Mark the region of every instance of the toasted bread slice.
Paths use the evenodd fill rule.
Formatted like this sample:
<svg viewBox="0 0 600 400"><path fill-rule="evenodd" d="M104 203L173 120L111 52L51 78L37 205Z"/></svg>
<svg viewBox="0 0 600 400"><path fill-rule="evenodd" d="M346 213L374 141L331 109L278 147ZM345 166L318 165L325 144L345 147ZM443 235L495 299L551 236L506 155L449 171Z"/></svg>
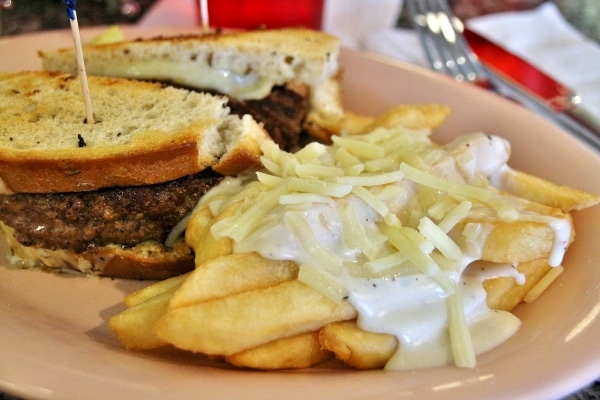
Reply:
<svg viewBox="0 0 600 400"><path fill-rule="evenodd" d="M43 72L21 72L0 75L0 179L5 192L19 192L40 193L96 190L103 187L145 185L169 181L214 166L218 172L233 174L259 163L260 143L269 138L261 126L248 116L241 118L229 114L225 97L193 92L153 83L125 79L88 76L95 123L86 125L83 99L79 80L71 74Z"/></svg>
<svg viewBox="0 0 600 400"><path fill-rule="evenodd" d="M87 72L92 75L102 75L168 82L197 89L212 90L240 100L260 99L266 97L273 87L290 83L307 85L310 89L311 112L307 118L306 128L316 136L327 139L332 133L338 133L343 119L338 78L340 42L337 38L322 32L305 29L289 29L217 33L190 36L162 37L145 40L135 40L96 45L84 46L84 56ZM76 57L72 48L39 52L45 70L77 73Z"/></svg>

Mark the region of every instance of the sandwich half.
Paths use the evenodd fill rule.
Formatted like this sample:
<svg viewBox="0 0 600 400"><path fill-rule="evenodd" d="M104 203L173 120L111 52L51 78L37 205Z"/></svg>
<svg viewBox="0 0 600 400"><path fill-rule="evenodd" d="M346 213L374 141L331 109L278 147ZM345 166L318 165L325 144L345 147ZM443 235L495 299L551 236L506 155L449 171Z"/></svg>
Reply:
<svg viewBox="0 0 600 400"><path fill-rule="evenodd" d="M340 50L340 42L337 38L319 31L304 29L279 29L236 32L219 32L189 36L167 37L84 46L84 58L88 74L112 76L165 82L196 90L227 95L232 112L239 115L250 114L259 122L263 123L270 136L284 149L293 151L301 146L302 134L307 134L326 142L332 134L339 133L344 114L341 106L338 57ZM76 57L72 48L39 52L45 70L77 73Z"/></svg>
<svg viewBox="0 0 600 400"><path fill-rule="evenodd" d="M79 79L70 73L39 72L0 73L0 227L7 239L11 265L24 268L70 269L96 275L140 279L161 279L193 269L193 253L182 239L166 244L166 239L175 225L191 212L202 195L226 175L233 175L260 164L260 144L270 138L261 125L248 115L241 117L230 113L226 97L191 91L162 84L119 78L88 76L95 123L87 124Z"/></svg>

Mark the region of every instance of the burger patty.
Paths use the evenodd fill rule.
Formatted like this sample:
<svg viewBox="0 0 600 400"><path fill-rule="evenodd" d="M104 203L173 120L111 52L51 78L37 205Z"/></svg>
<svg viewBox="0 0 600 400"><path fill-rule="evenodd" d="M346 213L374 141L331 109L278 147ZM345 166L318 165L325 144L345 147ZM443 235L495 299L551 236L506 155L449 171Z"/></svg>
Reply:
<svg viewBox="0 0 600 400"><path fill-rule="evenodd" d="M86 192L39 194L17 194L0 196L0 220L15 230L16 239L25 246L37 246L53 250L64 249L79 253L91 248L111 244L117 244L127 247L149 240L164 242L172 228L194 208L201 196L224 178L211 170L207 170L197 174L161 184L135 187L118 187Z"/></svg>

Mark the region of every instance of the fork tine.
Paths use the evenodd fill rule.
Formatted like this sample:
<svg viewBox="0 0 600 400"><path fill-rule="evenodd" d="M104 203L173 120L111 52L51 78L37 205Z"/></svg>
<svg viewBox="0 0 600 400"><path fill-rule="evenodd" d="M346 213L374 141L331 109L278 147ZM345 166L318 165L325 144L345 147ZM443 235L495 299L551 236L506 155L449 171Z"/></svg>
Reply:
<svg viewBox="0 0 600 400"><path fill-rule="evenodd" d="M413 26L422 44L425 54L430 65L434 70L439 71L443 70L443 66L440 62L440 57L434 41L434 33L429 29L427 21L427 9L423 10L422 7L424 5L417 0L406 0L406 6Z"/></svg>
<svg viewBox="0 0 600 400"><path fill-rule="evenodd" d="M440 37L442 33L440 25L437 18L437 11L435 7L428 4L428 0L416 0L407 2L408 10L412 17L412 21L421 41L431 67L436 71L453 75L455 74L453 57L448 53L443 45L440 41Z"/></svg>
<svg viewBox="0 0 600 400"><path fill-rule="evenodd" d="M418 33L429 63L434 70L453 76L457 81L478 81L485 80L485 73L480 67L479 61L462 36L462 23L454 17L450 8L445 0L408 0L406 5L414 26Z"/></svg>
<svg viewBox="0 0 600 400"><path fill-rule="evenodd" d="M410 7L413 11L413 21L421 39L429 61L434 70L458 77L462 75L459 69L459 65L456 60L452 48L448 45L448 41L454 40L451 36L452 30L448 31L447 19L444 20L438 3L427 0L410 1Z"/></svg>
<svg viewBox="0 0 600 400"><path fill-rule="evenodd" d="M466 41L466 40L463 34L464 26L462 22L452 14L453 13L446 0L432 0L438 2L445 16L447 16L449 23L453 30L453 34L455 38L455 44L457 53L464 57L464 64L460 64L464 66L464 71L469 71L465 74L465 78L470 81L487 80L486 72L484 70L477 56Z"/></svg>

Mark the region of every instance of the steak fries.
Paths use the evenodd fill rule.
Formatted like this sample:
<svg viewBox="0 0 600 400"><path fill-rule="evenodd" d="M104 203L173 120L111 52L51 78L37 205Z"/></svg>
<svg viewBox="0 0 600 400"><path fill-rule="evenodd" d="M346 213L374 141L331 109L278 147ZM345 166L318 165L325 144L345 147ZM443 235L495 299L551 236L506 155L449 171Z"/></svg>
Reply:
<svg viewBox="0 0 600 400"><path fill-rule="evenodd" d="M153 285L127 297L128 310L112 318L111 326L125 347L144 350L167 344L222 359L234 365L257 369L304 368L334 356L357 369L387 368L392 369L418 368L452 362L462 367L474 367L474 356L499 344L518 330L519 320L508 312L523 301L532 301L560 274L562 255L573 239L571 211L597 204L598 197L523 174L507 166L509 147L502 139L474 134L444 145L433 144L427 136L449 112L443 106L400 106L377 118L360 117L360 126L346 136L334 137L331 147L312 143L294 154L282 151L270 143L263 144L263 169L252 175L228 180L202 198L186 229L186 241L197 251L195 271L183 277ZM358 286L367 284L373 291L401 281L407 286L412 279L424 279L434 287L440 312L439 336L429 340L434 343L449 335L452 351L438 354L429 347L414 349L391 329L380 331L362 312L370 305L355 297ZM467 303L481 311L475 317L462 307L465 292L481 299L482 304ZM500 160L490 167L486 151L492 145ZM496 333L492 338L482 337L484 326ZM413 312L428 314L418 303ZM410 130L401 124L413 124Z"/></svg>

